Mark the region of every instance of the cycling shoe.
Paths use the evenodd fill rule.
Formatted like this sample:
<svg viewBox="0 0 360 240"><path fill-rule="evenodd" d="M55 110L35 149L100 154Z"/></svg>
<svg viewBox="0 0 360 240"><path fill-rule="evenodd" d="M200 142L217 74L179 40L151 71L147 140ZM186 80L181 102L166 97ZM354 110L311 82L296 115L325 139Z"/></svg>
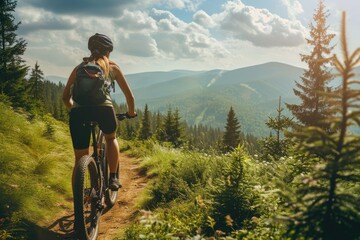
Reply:
<svg viewBox="0 0 360 240"><path fill-rule="evenodd" d="M109 189L113 190L111 191L116 191L120 188L122 187L122 186L118 179L116 178L110 178L109 181Z"/></svg>

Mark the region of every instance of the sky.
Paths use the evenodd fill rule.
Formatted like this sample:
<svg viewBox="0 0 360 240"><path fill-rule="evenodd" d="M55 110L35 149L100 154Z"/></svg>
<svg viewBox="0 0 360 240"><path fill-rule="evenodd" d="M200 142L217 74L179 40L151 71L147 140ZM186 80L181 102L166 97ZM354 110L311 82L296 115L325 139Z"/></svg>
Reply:
<svg viewBox="0 0 360 240"><path fill-rule="evenodd" d="M154 71L223 69L228 70L270 62L280 62L300 67L307 67L300 59L300 54L308 54L311 49L305 40L309 35L310 25L313 21L313 15L319 4L319 0L102 0L19 0L15 14L16 20L21 22L16 34L27 41L27 49L23 57L31 68L37 61L46 76L53 75L63 77L67 77L75 66L81 62L83 57L88 56L87 42L89 37L96 33L107 34L114 43L114 50L109 57L117 63L125 74ZM347 11L347 28L350 51L360 47L360 32L357 28L360 24L360 0L323 0L329 14L327 21L329 27L328 32L337 34L331 45L335 45L335 53L339 54L340 49L339 38L342 12Z"/></svg>

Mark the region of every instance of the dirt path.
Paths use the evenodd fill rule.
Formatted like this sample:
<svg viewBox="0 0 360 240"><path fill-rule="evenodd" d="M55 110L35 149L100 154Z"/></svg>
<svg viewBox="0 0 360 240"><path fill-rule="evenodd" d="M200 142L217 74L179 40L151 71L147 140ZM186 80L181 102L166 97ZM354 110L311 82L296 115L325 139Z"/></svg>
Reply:
<svg viewBox="0 0 360 240"><path fill-rule="evenodd" d="M138 166L135 160L122 153L120 163L120 180L123 186L119 191L119 193L116 204L108 211L104 213L101 219L99 236L98 237L99 240L110 240L119 235L130 224L133 219L135 214L138 210L135 205L141 193L145 186L147 181L146 177L139 175ZM73 214L73 209L67 209L67 210L59 214L60 218L48 226L46 226L48 233L42 233L39 239L74 239L73 226L74 215Z"/></svg>

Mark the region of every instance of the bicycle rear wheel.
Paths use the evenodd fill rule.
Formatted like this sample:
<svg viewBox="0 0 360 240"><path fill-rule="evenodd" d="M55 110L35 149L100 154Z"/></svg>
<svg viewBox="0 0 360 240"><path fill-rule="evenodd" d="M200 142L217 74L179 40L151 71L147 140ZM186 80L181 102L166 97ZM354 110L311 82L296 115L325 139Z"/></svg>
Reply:
<svg viewBox="0 0 360 240"><path fill-rule="evenodd" d="M100 185L99 180L97 167L95 161L91 156L85 155L80 159L76 168L75 176L74 191L74 197L75 229L80 239L92 240L96 239L99 231L100 217L102 213L102 209L98 207L101 200L98 195Z"/></svg>

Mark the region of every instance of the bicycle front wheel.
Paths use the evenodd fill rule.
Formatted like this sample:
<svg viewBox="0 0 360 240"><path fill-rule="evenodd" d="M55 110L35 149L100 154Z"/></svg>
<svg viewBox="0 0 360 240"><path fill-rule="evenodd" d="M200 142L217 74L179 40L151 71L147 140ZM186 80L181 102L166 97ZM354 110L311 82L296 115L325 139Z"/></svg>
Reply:
<svg viewBox="0 0 360 240"><path fill-rule="evenodd" d="M80 239L92 240L96 239L99 231L100 217L102 213L102 209L99 207L101 203L101 199L99 199L99 189L100 185L99 180L97 167L95 161L91 156L85 155L79 161L76 167L74 187L74 199L75 229Z"/></svg>

